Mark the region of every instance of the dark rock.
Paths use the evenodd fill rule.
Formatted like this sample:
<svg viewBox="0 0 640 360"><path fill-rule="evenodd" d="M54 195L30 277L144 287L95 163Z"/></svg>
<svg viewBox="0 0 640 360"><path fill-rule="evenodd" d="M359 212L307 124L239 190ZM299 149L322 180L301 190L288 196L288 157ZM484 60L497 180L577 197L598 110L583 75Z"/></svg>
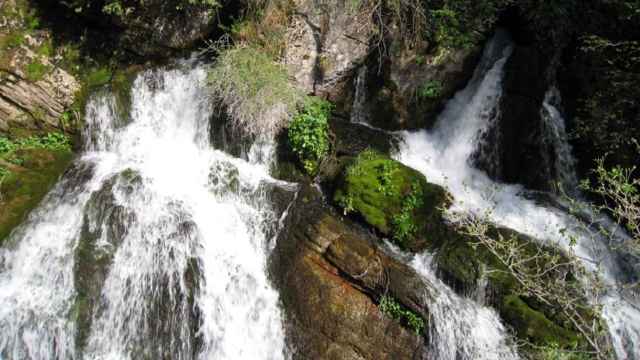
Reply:
<svg viewBox="0 0 640 360"><path fill-rule="evenodd" d="M412 269L390 257L376 247L371 236L357 225L340 219L330 208L323 204L322 196L315 188L303 184L291 209L271 260L271 273L280 292L287 318L287 336L296 359L423 359L427 340L381 312L376 304L383 295L390 294L404 306L423 318L428 320L428 302L435 290L415 273Z"/></svg>

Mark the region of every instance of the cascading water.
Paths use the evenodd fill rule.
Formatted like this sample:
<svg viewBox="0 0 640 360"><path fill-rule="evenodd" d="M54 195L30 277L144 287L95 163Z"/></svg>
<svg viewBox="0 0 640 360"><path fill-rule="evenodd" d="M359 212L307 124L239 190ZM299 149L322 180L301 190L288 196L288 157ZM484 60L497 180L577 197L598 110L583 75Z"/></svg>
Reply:
<svg viewBox="0 0 640 360"><path fill-rule="evenodd" d="M355 78L354 90L354 100L352 105L351 114L351 122L360 124L368 126L369 120L366 104L367 96L366 82L367 74L368 69L366 64L360 67Z"/></svg>
<svg viewBox="0 0 640 360"><path fill-rule="evenodd" d="M483 172L473 167L471 159L483 139L482 135L495 121L501 93L502 68L511 52L511 45L507 35L499 31L487 46L482 60L468 86L449 101L432 131L402 132L403 141L396 159L422 172L429 181L446 187L455 199L449 211L455 213L489 214L494 223L511 228L545 242L568 250L571 246L569 237L579 238L578 244L573 250L583 262L586 268L596 272L600 270L603 279L610 289L601 301L617 355L621 359L640 359L640 308L638 304L622 296L617 290L624 282L625 277L605 243L596 237L584 232L574 219L562 210L543 206L525 197L525 191L521 186L501 184L492 180ZM542 111L548 113L547 122L557 133L557 141L567 141L562 132L565 126L558 123L564 121L548 96ZM565 158L560 160L561 173L568 170L570 163L561 163L571 151L564 143L558 152ZM561 179L573 181L571 177Z"/></svg>
<svg viewBox="0 0 640 360"><path fill-rule="evenodd" d="M559 109L561 99L560 94L557 88L553 87L546 93L541 112L541 117L546 128L545 134L547 134L547 141L551 143L556 156L554 173L556 174L556 181L567 191L571 191L572 196L576 193L572 191L578 187L578 180L576 174L576 161L572 154L572 149L568 141L568 136L566 131L564 119Z"/></svg>
<svg viewBox="0 0 640 360"><path fill-rule="evenodd" d="M136 79L132 89L132 105L129 123L118 117L112 95L104 93L94 97L88 106L84 153L27 221L12 234L9 247L0 251L0 358L15 359L126 359L130 358L177 359L285 359L283 332L277 294L267 279L266 262L279 221L280 212L267 197L275 188L290 193L293 185L272 179L268 174L271 141L255 142L246 161L213 149L209 141L209 123L212 108L205 91L206 72L202 67L184 64L173 70L147 71Z"/></svg>
<svg viewBox="0 0 640 360"><path fill-rule="evenodd" d="M429 333L430 345L429 356L439 360L499 360L518 359L517 353L498 315L493 309L481 305L476 301L459 296L438 278L430 255L425 253L414 257L411 266L431 284L439 290L429 307L430 322Z"/></svg>

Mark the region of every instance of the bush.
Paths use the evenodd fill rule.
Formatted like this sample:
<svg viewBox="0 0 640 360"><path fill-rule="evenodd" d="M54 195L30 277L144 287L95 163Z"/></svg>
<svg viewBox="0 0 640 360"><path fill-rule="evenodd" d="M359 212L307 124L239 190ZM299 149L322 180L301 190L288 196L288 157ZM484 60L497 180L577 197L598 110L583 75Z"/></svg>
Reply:
<svg viewBox="0 0 640 360"><path fill-rule="evenodd" d="M407 309L398 302L392 297L385 295L380 298L379 308L381 312L397 320L401 321L402 324L410 328L419 336L424 331L425 323L423 319L417 314L412 311Z"/></svg>
<svg viewBox="0 0 640 360"><path fill-rule="evenodd" d="M310 98L302 110L293 119L288 130L288 138L290 146L306 170L310 174L315 174L320 163L329 150L328 122L332 106L329 102L316 98Z"/></svg>
<svg viewBox="0 0 640 360"><path fill-rule="evenodd" d="M435 99L441 96L443 87L441 82L436 80L432 80L425 83L418 88L418 92L417 94L419 98L424 99Z"/></svg>
<svg viewBox="0 0 640 360"><path fill-rule="evenodd" d="M304 99L304 95L290 84L286 69L260 50L251 46L241 46L232 48L222 48L214 65L209 72L208 80L214 96L226 110L235 128L248 135L275 134L284 127L296 112L297 106Z"/></svg>

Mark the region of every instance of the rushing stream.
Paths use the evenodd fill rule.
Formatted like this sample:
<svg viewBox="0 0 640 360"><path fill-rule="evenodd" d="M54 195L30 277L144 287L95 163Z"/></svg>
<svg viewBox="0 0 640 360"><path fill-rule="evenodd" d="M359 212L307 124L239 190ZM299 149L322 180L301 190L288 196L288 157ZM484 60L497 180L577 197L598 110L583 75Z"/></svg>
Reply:
<svg viewBox="0 0 640 360"><path fill-rule="evenodd" d="M583 232L574 219L562 210L540 204L527 198L525 189L520 186L503 184L492 180L482 171L475 168L472 163L472 157L484 139L483 135L499 117L498 106L502 91L502 68L511 51L510 41L505 33L499 32L489 43L473 78L465 89L461 91L449 102L432 130L402 133L403 141L397 159L425 174L429 181L446 187L451 193L455 200L450 212L488 214L494 223L511 228L545 242L566 249L570 248L568 233L579 239L574 251L588 270L599 271L604 282L612 289L600 300L604 308L603 312L613 339L615 350L619 359L638 359L640 355L640 311L637 303L623 297L617 289L625 282L625 276L602 238ZM576 183L570 148L567 143L563 120L557 107L558 95L552 88L543 105L542 114L559 158L556 164L560 182L571 185ZM426 266L424 262L418 262L417 269ZM489 147L496 144L483 144Z"/></svg>
<svg viewBox="0 0 640 360"><path fill-rule="evenodd" d="M187 62L177 69L148 71L138 76L133 86L130 117L121 117L112 94L105 92L94 96L87 108L87 126L84 133L85 150L55 188L9 240L12 245L0 251L0 358L9 359L162 359L284 359L284 337L277 293L267 280L266 263L281 212L272 207L268 197L274 187L292 191L292 185L274 180L268 176L270 143L265 141L254 144L247 161L230 156L213 148L208 138L212 107L204 87L206 73L205 69ZM92 278L84 280L84 266L93 266ZM97 296L96 303L88 302L85 293L94 291Z"/></svg>

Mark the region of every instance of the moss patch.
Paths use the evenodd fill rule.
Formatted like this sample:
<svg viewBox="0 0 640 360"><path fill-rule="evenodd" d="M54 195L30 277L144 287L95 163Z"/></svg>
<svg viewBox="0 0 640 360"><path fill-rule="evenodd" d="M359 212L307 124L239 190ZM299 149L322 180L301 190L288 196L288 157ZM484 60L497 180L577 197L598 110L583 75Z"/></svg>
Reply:
<svg viewBox="0 0 640 360"><path fill-rule="evenodd" d="M363 217L366 222L385 235L390 236L404 249L418 251L426 247L429 240L437 236L443 223L441 208L447 206L447 196L445 190L436 185L429 184L421 173L385 156L372 151L366 150L360 154L346 170L341 183L334 194L334 201L347 212L354 212Z"/></svg>
<svg viewBox="0 0 640 360"><path fill-rule="evenodd" d="M561 348L572 348L576 346L578 342L578 338L575 333L571 331L559 326L549 319L543 313L533 309L519 297L515 295L510 295L505 297L500 311L502 316L514 329L519 337L530 341L535 344L556 344Z"/></svg>
<svg viewBox="0 0 640 360"><path fill-rule="evenodd" d="M72 153L68 150L60 149L56 150L32 148L19 151L20 158L24 160L21 165L6 165L11 170L2 183L0 190L2 197L2 204L0 212L0 246L4 242L13 229L22 222L25 217L42 199L64 171L72 159Z"/></svg>

